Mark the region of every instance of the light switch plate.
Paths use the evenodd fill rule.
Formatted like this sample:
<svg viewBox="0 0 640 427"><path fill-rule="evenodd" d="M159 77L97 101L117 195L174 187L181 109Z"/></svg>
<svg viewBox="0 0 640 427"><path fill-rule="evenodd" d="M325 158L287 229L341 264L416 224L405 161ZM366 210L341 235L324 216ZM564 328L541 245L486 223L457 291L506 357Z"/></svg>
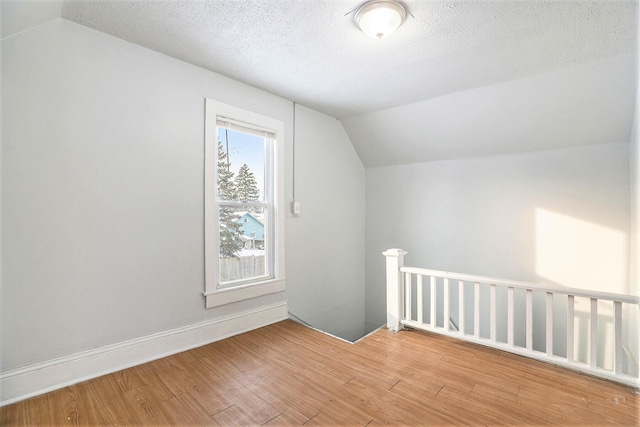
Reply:
<svg viewBox="0 0 640 427"><path fill-rule="evenodd" d="M299 215L300 213L300 202L294 201L292 202L291 203L291 213L295 216Z"/></svg>

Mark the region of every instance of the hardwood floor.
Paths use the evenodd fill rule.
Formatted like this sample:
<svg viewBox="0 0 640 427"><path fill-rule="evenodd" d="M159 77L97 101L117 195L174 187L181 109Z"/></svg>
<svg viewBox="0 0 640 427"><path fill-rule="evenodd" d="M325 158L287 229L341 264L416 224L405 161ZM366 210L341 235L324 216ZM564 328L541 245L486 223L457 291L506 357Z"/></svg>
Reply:
<svg viewBox="0 0 640 427"><path fill-rule="evenodd" d="M0 409L1 425L259 425L358 426L393 425L639 425L640 398L636 390L514 355L435 335L414 331L403 331L397 334L381 329L353 346L290 321L286 321L189 351L72 386L5 407Z"/></svg>

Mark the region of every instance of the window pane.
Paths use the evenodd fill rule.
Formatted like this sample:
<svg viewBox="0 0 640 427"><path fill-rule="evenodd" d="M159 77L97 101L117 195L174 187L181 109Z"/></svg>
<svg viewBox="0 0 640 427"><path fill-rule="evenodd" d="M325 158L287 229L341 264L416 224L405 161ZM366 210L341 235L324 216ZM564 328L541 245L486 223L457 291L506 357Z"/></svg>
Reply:
<svg viewBox="0 0 640 427"><path fill-rule="evenodd" d="M265 138L230 129L218 128L218 161L217 165L218 187L218 199L224 201L253 202L264 201L265 189Z"/></svg>
<svg viewBox="0 0 640 427"><path fill-rule="evenodd" d="M254 278L268 276L265 252L267 235L265 224L265 218L266 208L249 206L239 207L221 206L219 210L220 232L220 258L219 279L221 284L234 281L245 281Z"/></svg>

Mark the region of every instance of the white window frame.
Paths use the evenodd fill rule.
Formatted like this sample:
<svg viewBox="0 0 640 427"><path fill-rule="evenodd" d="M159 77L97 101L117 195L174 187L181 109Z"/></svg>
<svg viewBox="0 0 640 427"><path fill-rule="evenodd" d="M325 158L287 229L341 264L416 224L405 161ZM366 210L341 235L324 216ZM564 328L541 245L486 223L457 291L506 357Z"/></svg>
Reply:
<svg viewBox="0 0 640 427"><path fill-rule="evenodd" d="M285 291L284 264L284 125L282 121L210 99L205 100L205 139L204 194L205 268L205 307L210 308L278 292ZM272 241L266 255L266 262L270 264L269 277L262 278L232 286L220 286L218 268L219 262L219 207L217 199L217 149L218 136L217 125L219 117L244 124L249 127L267 130L275 135L272 152L273 160L273 168L267 167L265 186L270 182L272 187L264 190L272 192L273 208L270 220L271 232L270 237Z"/></svg>

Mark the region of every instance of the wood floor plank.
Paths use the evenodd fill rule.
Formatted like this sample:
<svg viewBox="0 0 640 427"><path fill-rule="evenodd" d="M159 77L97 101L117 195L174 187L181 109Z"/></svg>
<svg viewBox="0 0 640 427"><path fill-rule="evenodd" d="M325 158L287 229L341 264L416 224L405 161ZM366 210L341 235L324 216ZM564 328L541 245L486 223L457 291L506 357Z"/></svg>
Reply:
<svg viewBox="0 0 640 427"><path fill-rule="evenodd" d="M185 426L189 425L193 426L198 425L219 425L211 415L203 408L189 395L185 394L173 398L161 403L160 407L164 415L168 421L167 425Z"/></svg>
<svg viewBox="0 0 640 427"><path fill-rule="evenodd" d="M377 419L395 425L402 424L417 425L423 423L433 424L435 423L440 424L452 421L452 417L443 416L437 412L428 410L427 406L421 405L416 405L415 402L391 391L380 387L365 378L357 377L344 386L344 392L350 394L359 399L367 409L367 413L371 415L372 419Z"/></svg>
<svg viewBox="0 0 640 427"><path fill-rule="evenodd" d="M233 405L234 403L233 395L235 391L232 386L220 385L223 383L211 383L209 384L194 384L187 393L196 401L211 415L213 415Z"/></svg>
<svg viewBox="0 0 640 427"><path fill-rule="evenodd" d="M117 423L120 425L129 425L138 420L132 418L129 412L129 408L124 397L119 389L109 377L101 377L93 380L80 383L70 387L78 397L79 406L79 425L104 425ZM126 416L128 420L124 420Z"/></svg>
<svg viewBox="0 0 640 427"><path fill-rule="evenodd" d="M285 411L262 425L271 427L276 426L298 426L302 425L313 417L315 414L310 417L305 417L300 414L293 411Z"/></svg>
<svg viewBox="0 0 640 427"><path fill-rule="evenodd" d="M159 364L151 362L140 366L140 374L144 379L144 385L151 390L158 400L165 401L176 396L171 390L169 386L164 382L162 378L164 375L160 369L158 369Z"/></svg>
<svg viewBox="0 0 640 427"><path fill-rule="evenodd" d="M637 390L515 355L442 336L411 330L394 333L382 328L356 344L347 343L290 321L284 321L199 348L124 370L0 408L0 424L8 426L115 425L133 426L164 425L368 426L387 425L639 425L640 397Z"/></svg>
<svg viewBox="0 0 640 427"><path fill-rule="evenodd" d="M234 405L221 411L211 417L220 425L223 426L258 426L263 425L255 420L240 407L236 405Z"/></svg>
<svg viewBox="0 0 640 427"><path fill-rule="evenodd" d="M139 424L144 425L168 425L169 421L162 410L162 401L158 399L148 385L142 387L126 391L123 394L127 402L128 408L127 413L134 414L136 420L139 420Z"/></svg>

